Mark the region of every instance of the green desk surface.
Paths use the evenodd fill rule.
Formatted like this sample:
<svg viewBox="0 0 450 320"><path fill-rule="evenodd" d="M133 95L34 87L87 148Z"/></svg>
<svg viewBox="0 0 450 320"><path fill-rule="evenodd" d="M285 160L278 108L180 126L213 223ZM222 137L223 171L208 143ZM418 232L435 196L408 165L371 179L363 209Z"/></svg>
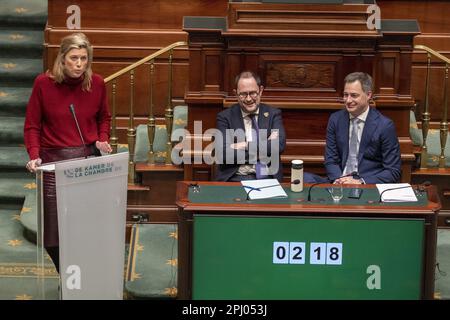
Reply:
<svg viewBox="0 0 450 320"><path fill-rule="evenodd" d="M298 193L291 192L289 188L283 188L288 196L287 198L276 198L253 200L247 200L246 192L242 186L231 185L229 186L205 185L198 186L198 192L194 192L194 188L189 188L189 200L191 203L202 204L214 203L227 204L237 204L241 203L256 204L308 204L307 200L309 187L305 187L303 191ZM311 204L320 205L359 205L379 207L386 206L416 206L423 207L427 205L428 201L426 192L417 193L418 202L397 202L379 203L380 194L376 188L365 188L359 200L348 198L351 188L344 188L344 196L339 202L335 203L331 197L325 186L315 186L311 192Z"/></svg>

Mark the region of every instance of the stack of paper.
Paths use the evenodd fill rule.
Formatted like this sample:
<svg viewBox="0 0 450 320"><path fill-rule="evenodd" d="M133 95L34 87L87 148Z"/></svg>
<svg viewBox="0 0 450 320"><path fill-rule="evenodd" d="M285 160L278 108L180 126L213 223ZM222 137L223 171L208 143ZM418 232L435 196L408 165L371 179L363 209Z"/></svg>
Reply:
<svg viewBox="0 0 450 320"><path fill-rule="evenodd" d="M288 196L281 186L277 179L261 179L259 180L249 180L241 181L242 185L243 185L249 199L253 200L256 199L277 198L281 197L284 198Z"/></svg>
<svg viewBox="0 0 450 320"><path fill-rule="evenodd" d="M375 184L381 196L381 202L414 202L418 201L414 191L409 183L400 183L398 184Z"/></svg>

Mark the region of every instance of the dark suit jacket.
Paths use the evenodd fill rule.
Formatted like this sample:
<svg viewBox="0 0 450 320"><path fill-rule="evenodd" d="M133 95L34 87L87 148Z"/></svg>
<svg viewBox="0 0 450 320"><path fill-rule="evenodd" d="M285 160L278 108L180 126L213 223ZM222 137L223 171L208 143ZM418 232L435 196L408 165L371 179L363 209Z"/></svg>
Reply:
<svg viewBox="0 0 450 320"><path fill-rule="evenodd" d="M221 181L227 181L235 174L242 163L238 163L238 152L230 147L230 144L245 141L245 134L238 137L232 136L226 129L230 129L236 130L240 129L241 133L245 133L245 128L240 106L239 104L236 104L221 112L217 116L217 127L223 139L216 139L216 160L218 164L217 169L216 180ZM273 130L277 129L279 133L278 156L278 166L271 166L272 162L267 165L273 169L272 175L281 182L283 176L280 155L285 150L285 131L282 121L281 110L269 106L264 104L260 104L259 108L258 125L259 129L267 129L267 138L270 136ZM267 156L270 158L272 154L271 145L271 141L267 139ZM250 155L247 149L245 152L245 163L249 164ZM276 150L273 155L276 156Z"/></svg>
<svg viewBox="0 0 450 320"><path fill-rule="evenodd" d="M394 124L390 119L384 116L376 109L369 107L370 109L363 130L359 149L358 160L358 174L367 183L394 183L400 181L401 171L401 167L400 148ZM325 165L328 177L332 182L341 176L345 167L348 156L349 148L349 114L346 109L333 113L330 117L328 124L327 131L325 159Z"/></svg>

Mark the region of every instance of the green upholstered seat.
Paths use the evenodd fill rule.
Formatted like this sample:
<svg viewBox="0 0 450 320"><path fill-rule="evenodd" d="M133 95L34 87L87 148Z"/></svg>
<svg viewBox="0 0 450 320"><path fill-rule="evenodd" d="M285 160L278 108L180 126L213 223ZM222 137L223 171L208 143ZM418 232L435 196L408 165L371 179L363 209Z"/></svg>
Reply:
<svg viewBox="0 0 450 320"><path fill-rule="evenodd" d="M148 162L148 157L149 146L147 124L142 124L137 127L136 133L135 162ZM153 149L155 156L155 163L164 163L167 155L166 149L167 147L167 131L165 125L157 125L155 129L155 135L153 143ZM174 112L172 136L171 138L172 142L178 142L176 129L185 129L187 122L187 117L188 111L187 106L174 106Z"/></svg>
<svg viewBox="0 0 450 320"><path fill-rule="evenodd" d="M160 299L172 299L177 297L178 244L178 230L176 224L135 224L132 228L129 251L125 285L126 294L129 298L140 299L147 299L151 298Z"/></svg>

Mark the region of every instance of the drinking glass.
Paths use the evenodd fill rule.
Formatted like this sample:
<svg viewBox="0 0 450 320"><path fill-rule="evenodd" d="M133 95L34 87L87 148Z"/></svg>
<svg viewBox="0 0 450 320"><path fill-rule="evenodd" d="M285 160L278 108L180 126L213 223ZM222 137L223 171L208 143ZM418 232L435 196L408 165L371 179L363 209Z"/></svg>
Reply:
<svg viewBox="0 0 450 320"><path fill-rule="evenodd" d="M343 197L343 188L342 184L335 184L329 188L330 192L332 198L334 202L339 202Z"/></svg>

